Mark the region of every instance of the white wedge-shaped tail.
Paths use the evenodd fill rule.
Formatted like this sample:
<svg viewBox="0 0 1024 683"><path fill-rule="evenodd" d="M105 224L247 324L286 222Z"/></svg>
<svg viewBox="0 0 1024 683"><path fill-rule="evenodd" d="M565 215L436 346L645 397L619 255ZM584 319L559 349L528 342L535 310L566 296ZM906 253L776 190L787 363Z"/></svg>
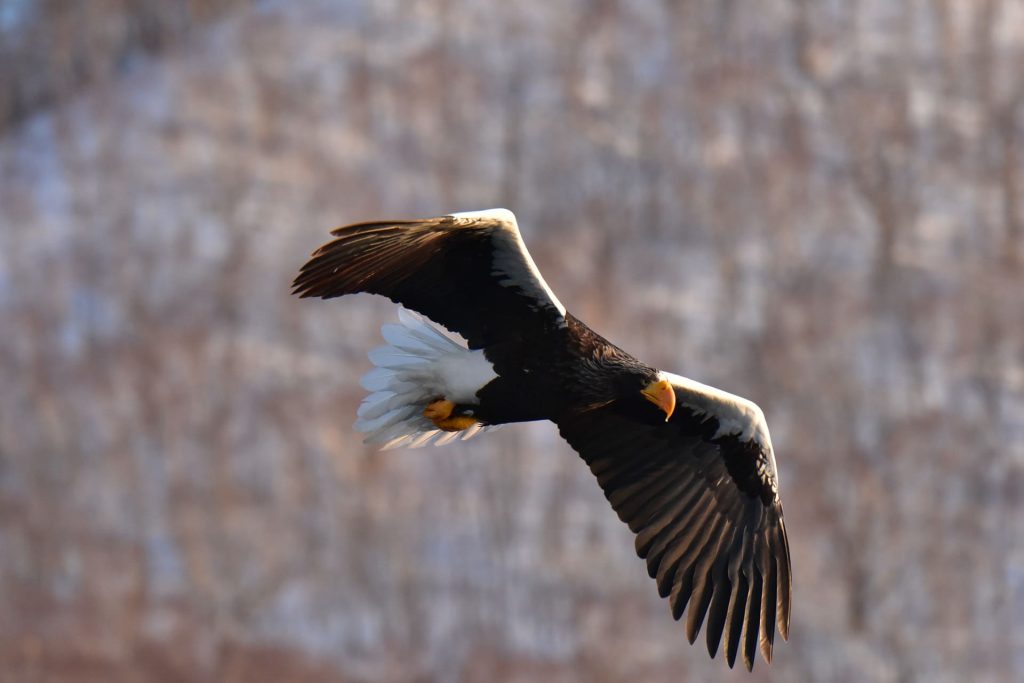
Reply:
<svg viewBox="0 0 1024 683"><path fill-rule="evenodd" d="M441 431L423 413L426 406L435 399L444 398L461 405L478 403L476 392L497 376L482 350L471 350L425 318L406 309L399 307L399 324L385 324L381 331L388 344L370 351L369 357L375 368L362 377L361 385L370 392L359 407L355 429L368 435L364 443L380 445L382 449L439 445L458 439L464 440L494 427L477 424L458 432Z"/></svg>

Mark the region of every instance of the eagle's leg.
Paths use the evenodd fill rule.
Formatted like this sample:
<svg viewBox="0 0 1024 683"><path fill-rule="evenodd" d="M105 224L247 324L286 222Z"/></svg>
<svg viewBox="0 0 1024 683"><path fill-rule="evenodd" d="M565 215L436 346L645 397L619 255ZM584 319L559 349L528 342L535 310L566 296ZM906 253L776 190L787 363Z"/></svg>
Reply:
<svg viewBox="0 0 1024 683"><path fill-rule="evenodd" d="M442 398L433 401L424 409L423 415L432 421L437 428L449 432L461 431L474 425L477 421L470 416L452 414L457 404Z"/></svg>

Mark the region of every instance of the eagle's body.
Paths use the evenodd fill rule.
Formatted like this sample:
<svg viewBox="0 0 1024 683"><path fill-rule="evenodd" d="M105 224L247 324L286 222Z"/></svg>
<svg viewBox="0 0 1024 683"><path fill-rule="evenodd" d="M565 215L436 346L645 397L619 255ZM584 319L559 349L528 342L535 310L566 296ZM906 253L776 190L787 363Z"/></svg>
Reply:
<svg viewBox="0 0 1024 683"><path fill-rule="evenodd" d="M485 356L503 371L479 392L477 406L467 406L483 424L498 424L538 420L557 421L587 408L607 404L616 398L623 383L635 383L637 392L657 375L656 371L608 342L570 314L565 314L565 325L540 335L519 336L484 348Z"/></svg>
<svg viewBox="0 0 1024 683"><path fill-rule="evenodd" d="M295 281L296 294L329 298L357 292L380 293L465 337L468 349L423 319L400 310L400 324L383 327L387 345L369 355L377 368L364 377L363 386L372 392L360 408L356 426L383 447L414 446L467 438L492 425L549 419L586 461L618 515L637 535L636 548L678 620L687 606L687 635L692 643L706 615L708 648L713 657L723 637L730 667L739 652L750 669L757 644L770 662L775 629L788 636L791 574L774 455L766 423L759 407L745 399L649 366L604 339L565 310L534 265L510 212L497 209L422 220L356 224L335 230L336 239L317 250Z"/></svg>

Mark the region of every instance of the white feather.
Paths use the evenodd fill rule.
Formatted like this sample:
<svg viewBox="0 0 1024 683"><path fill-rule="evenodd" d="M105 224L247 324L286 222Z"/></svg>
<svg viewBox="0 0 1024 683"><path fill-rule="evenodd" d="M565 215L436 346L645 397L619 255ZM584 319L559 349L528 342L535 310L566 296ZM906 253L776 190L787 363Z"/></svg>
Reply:
<svg viewBox="0 0 1024 683"><path fill-rule="evenodd" d="M466 348L465 340L460 336L447 333L434 326L428 319L403 307L399 307L398 314L401 325L411 334L439 351L454 350Z"/></svg>
<svg viewBox="0 0 1024 683"><path fill-rule="evenodd" d="M399 408L403 408L409 404L406 396L387 392L381 392L372 396L362 403L357 412L359 418L367 420L371 420L382 416Z"/></svg>
<svg viewBox="0 0 1024 683"><path fill-rule="evenodd" d="M407 446L410 448L419 448L430 444L432 440L434 440L441 431L436 429L412 437Z"/></svg>
<svg viewBox="0 0 1024 683"><path fill-rule="evenodd" d="M381 333L385 340L394 348L400 351L417 356L422 354L425 351L430 351L432 348L413 336L406 333L401 326L393 324L386 324L381 327Z"/></svg>
<svg viewBox="0 0 1024 683"><path fill-rule="evenodd" d="M377 392L388 391L394 393L407 393L419 386L414 383L400 380L397 378L394 370L387 368L377 367L363 375L360 381L361 386L365 389L372 392Z"/></svg>
<svg viewBox="0 0 1024 683"><path fill-rule="evenodd" d="M444 445L454 440L459 437L459 432L444 432L434 443L434 445L439 446Z"/></svg>
<svg viewBox="0 0 1024 683"><path fill-rule="evenodd" d="M355 428L359 431L367 433L371 433L383 430L399 424L403 424L407 422L412 418L417 417L417 412L414 406L403 406L372 417L360 417L355 424Z"/></svg>
<svg viewBox="0 0 1024 683"><path fill-rule="evenodd" d="M482 350L469 350L464 343L452 338L425 318L400 307L398 324L383 325L382 332L389 345L376 348L368 355L376 367L362 377L361 384L369 393L357 411L356 430L367 433L366 444L380 444L382 449L405 447L415 448L431 444L440 445L458 439L464 440L493 427L476 425L459 432L445 432L437 429L433 423L422 415L424 408L434 399L442 397L460 404L472 404L478 401L476 393L497 376Z"/></svg>
<svg viewBox="0 0 1024 683"><path fill-rule="evenodd" d="M426 364L432 359L423 355L414 355L411 353L400 350L390 346L382 346L371 350L368 355L371 361L377 366L396 370L413 368L417 366Z"/></svg>

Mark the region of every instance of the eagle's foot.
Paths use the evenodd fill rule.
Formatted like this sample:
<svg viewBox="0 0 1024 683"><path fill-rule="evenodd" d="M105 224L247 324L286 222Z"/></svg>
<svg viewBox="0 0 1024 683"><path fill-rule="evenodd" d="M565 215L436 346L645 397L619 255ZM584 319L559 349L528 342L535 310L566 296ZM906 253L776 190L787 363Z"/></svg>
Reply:
<svg viewBox="0 0 1024 683"><path fill-rule="evenodd" d="M445 420L449 418L454 410L456 404L451 401L442 398L433 401L427 405L423 412L423 416L435 422Z"/></svg>
<svg viewBox="0 0 1024 683"><path fill-rule="evenodd" d="M453 416L443 420L433 420L434 424L440 429L447 432L456 432L464 430L478 423L474 418L467 416Z"/></svg>
<svg viewBox="0 0 1024 683"><path fill-rule="evenodd" d="M469 416L453 415L456 404L446 399L438 399L427 405L423 412L424 416L431 420L438 429L450 432L462 431L476 424L476 420Z"/></svg>

